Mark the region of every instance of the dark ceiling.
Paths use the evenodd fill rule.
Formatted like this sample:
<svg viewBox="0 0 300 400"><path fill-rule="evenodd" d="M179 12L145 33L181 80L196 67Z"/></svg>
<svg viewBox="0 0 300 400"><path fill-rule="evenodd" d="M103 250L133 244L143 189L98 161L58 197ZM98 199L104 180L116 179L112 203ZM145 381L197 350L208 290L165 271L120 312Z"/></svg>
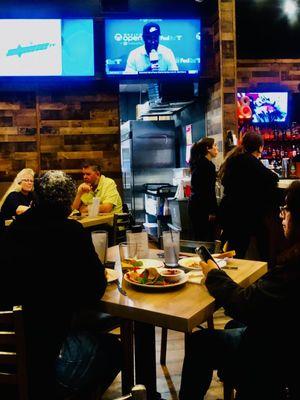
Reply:
<svg viewBox="0 0 300 400"><path fill-rule="evenodd" d="M295 24L291 25L282 11L282 6L283 0L236 0L236 12L237 52L238 58L300 58L300 32L299 15Z"/></svg>
<svg viewBox="0 0 300 400"><path fill-rule="evenodd" d="M84 17L89 16L96 17L108 13L119 13L124 16L132 15L141 16L147 15L166 17L186 16L191 15L205 18L214 15L219 0L204 0L200 1L190 0L0 0L0 18L14 18L28 17L29 12L31 18L46 17ZM237 50L238 58L300 58L300 24L298 15L298 21L294 26L290 25L286 17L282 15L281 5L284 0L236 0L237 32Z"/></svg>

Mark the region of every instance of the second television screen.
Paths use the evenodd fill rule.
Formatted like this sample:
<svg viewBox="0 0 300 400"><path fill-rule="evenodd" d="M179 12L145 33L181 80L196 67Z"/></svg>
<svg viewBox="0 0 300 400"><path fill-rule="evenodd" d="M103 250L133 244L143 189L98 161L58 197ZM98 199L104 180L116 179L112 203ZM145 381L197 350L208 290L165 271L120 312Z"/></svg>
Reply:
<svg viewBox="0 0 300 400"><path fill-rule="evenodd" d="M112 76L141 76L145 77L150 75L165 74L181 74L194 76L199 73L201 63L200 56L201 32L200 20L192 19L106 19L105 25L106 74Z"/></svg>

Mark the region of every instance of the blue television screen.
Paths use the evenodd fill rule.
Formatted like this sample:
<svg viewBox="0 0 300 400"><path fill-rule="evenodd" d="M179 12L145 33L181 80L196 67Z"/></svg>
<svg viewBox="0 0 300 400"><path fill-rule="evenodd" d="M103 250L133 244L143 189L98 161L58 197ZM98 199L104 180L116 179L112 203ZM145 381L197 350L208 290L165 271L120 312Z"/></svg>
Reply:
<svg viewBox="0 0 300 400"><path fill-rule="evenodd" d="M0 76L90 76L94 75L94 56L93 19L0 19Z"/></svg>
<svg viewBox="0 0 300 400"><path fill-rule="evenodd" d="M237 94L238 101L240 101L248 103L252 113L251 120L254 123L260 123L285 122L287 118L288 110L288 92L241 92Z"/></svg>
<svg viewBox="0 0 300 400"><path fill-rule="evenodd" d="M195 76L199 73L201 64L200 54L201 38L201 24L199 19L105 19L105 42L106 64L106 74L109 76L139 76L144 77L153 76L158 74L187 75Z"/></svg>

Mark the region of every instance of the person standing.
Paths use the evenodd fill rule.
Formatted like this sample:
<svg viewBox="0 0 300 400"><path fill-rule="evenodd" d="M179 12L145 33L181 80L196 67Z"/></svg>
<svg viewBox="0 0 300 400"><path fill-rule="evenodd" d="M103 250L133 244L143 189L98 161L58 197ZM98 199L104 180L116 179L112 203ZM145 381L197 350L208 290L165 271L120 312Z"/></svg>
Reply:
<svg viewBox="0 0 300 400"><path fill-rule="evenodd" d="M193 230L195 240L208 241L214 241L214 225L217 209L217 204L215 188L216 180L216 168L212 161L218 154L218 148L213 138L203 138L193 145L191 151L190 163L191 175L191 196L189 202L189 214Z"/></svg>
<svg viewBox="0 0 300 400"><path fill-rule="evenodd" d="M221 182L224 188L224 195L221 201L219 212L220 212L220 220L223 231L224 241L228 241L228 249L235 249L237 258L244 258L252 238L256 240L257 249L259 254L259 259L264 260L268 260L268 238L267 219L270 215L274 215L274 209L277 204L277 183L279 179L277 174L264 166L260 161L261 154L263 149L263 140L260 134L251 131L246 132L242 140L242 144L236 149L220 168L221 174Z"/></svg>

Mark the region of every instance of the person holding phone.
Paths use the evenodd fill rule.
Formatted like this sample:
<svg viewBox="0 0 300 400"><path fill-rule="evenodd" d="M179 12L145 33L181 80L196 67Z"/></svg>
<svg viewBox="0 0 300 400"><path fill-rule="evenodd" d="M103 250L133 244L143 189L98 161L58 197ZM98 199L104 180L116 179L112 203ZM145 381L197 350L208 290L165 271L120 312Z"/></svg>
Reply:
<svg viewBox="0 0 300 400"><path fill-rule="evenodd" d="M283 232L289 243L289 248L278 257L278 265L253 284L245 289L236 283L209 258L207 263L201 262L202 269L205 276L205 284L210 294L215 298L218 305L224 307L226 314L233 318L235 327L231 329L217 330L204 329L193 333L188 343L183 366L179 400L199 400L203 399L210 385L214 368L218 369L225 381L230 381L237 390L238 400L280 400L288 398L293 400L300 399L300 387L297 367L300 353L299 346L299 332L291 322L298 314L300 303L299 291L300 283L300 182L294 181L287 190L286 205L280 208L280 217L282 221Z"/></svg>

